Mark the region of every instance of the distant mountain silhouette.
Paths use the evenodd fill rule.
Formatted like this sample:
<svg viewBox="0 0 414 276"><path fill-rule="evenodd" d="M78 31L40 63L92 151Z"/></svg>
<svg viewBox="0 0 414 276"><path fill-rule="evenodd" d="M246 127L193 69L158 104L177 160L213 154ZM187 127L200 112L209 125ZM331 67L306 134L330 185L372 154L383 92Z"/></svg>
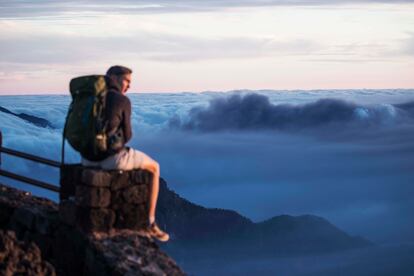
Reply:
<svg viewBox="0 0 414 276"><path fill-rule="evenodd" d="M13 115L37 126L46 128L47 127L54 129L55 127L47 120L46 119L31 115L25 113L21 113L17 114L5 108L0 106L0 112L2 112Z"/></svg>
<svg viewBox="0 0 414 276"><path fill-rule="evenodd" d="M164 248L176 256L192 254L196 255L213 254L227 256L245 256L249 254L273 256L286 256L330 252L368 246L372 245L372 243L360 237L354 237L349 235L336 227L323 218L311 215L293 216L285 215L277 216L263 222L255 223L234 211L221 209L207 208L195 204L181 197L174 192L168 189L166 182L161 178L160 185L160 192L157 210L157 218L160 225L168 231L172 239Z"/></svg>

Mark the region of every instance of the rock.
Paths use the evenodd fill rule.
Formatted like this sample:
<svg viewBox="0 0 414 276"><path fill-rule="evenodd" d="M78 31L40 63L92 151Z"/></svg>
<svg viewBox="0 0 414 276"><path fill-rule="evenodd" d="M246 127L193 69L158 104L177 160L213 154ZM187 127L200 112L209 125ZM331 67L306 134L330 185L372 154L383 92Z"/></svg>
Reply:
<svg viewBox="0 0 414 276"><path fill-rule="evenodd" d="M21 225L28 229L32 229L34 226L35 219L37 214L36 215L37 211L36 209L30 209L27 207L16 208L13 214L13 220L17 222Z"/></svg>
<svg viewBox="0 0 414 276"><path fill-rule="evenodd" d="M22 242L17 240L15 235L13 232L0 230L0 275L27 275L52 276L56 275L55 269L50 263L43 261L40 249L32 242Z"/></svg>
<svg viewBox="0 0 414 276"><path fill-rule="evenodd" d="M55 212L38 212L35 218L34 229L37 233L39 233L43 235L48 235L49 233L53 233L58 224L60 223L58 214Z"/></svg>
<svg viewBox="0 0 414 276"><path fill-rule="evenodd" d="M91 251L89 252L91 259L95 260L92 264L96 264L97 259L102 264L96 268L92 265L87 265L90 275L165 275L178 276L185 275L183 271L179 268L175 262L167 256L164 252L160 251L158 245L139 232L128 230L120 230L91 241ZM111 271L113 274L105 274L105 271Z"/></svg>
<svg viewBox="0 0 414 276"><path fill-rule="evenodd" d="M3 226L8 224L11 216L12 216L14 209L9 200L0 195L0 226ZM5 191L4 189L3 191Z"/></svg>
<svg viewBox="0 0 414 276"><path fill-rule="evenodd" d="M88 208L76 206L76 201L67 199L61 201L60 214L58 214L57 204L49 200L32 196L27 193L0 184L0 208L10 211L9 215L0 213L3 223L0 228L9 229L14 225L19 226L19 235L12 231L0 231L0 275L48 275L52 276L57 274L65 276L90 275L153 275L153 271L158 271L159 275L185 275L175 263L175 262L159 249L157 245L146 236L137 231L129 230L118 231L114 229L115 215L113 211L107 208ZM133 205L126 203L127 208L122 209L124 216L131 216L124 225L133 225L147 221L145 204ZM77 222L85 228L82 232L76 227L70 226L73 221ZM139 213L143 220L132 217ZM24 218L29 220L23 223ZM23 241L18 241L19 237Z"/></svg>
<svg viewBox="0 0 414 276"><path fill-rule="evenodd" d="M76 204L74 200L61 200L60 204L59 205L59 214L60 220L68 225L73 226L75 226L76 218Z"/></svg>
<svg viewBox="0 0 414 276"><path fill-rule="evenodd" d="M47 259L51 257L53 254L52 249L53 251L53 237L34 232L31 232L27 231L23 237L23 241L28 243L30 242L34 242L40 249L42 253L42 256Z"/></svg>
<svg viewBox="0 0 414 276"><path fill-rule="evenodd" d="M53 242L54 261L56 266L59 270L59 275L66 275L71 276L82 275L84 269L85 257L85 252L88 247L88 237L84 233L79 230L75 228L64 225L61 225L56 232Z"/></svg>

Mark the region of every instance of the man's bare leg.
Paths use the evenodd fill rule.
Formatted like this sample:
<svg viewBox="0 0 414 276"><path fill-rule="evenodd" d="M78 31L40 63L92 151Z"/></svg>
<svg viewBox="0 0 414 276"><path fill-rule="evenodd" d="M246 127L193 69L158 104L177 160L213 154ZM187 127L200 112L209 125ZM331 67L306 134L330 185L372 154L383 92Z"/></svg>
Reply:
<svg viewBox="0 0 414 276"><path fill-rule="evenodd" d="M149 188L149 212L148 214L149 218L150 232L158 239L162 241L166 241L169 239L169 235L158 228L158 227L155 223L156 206L158 198L159 190L159 186L160 168L157 162L150 158L144 158L144 159L140 168L151 172L153 176L152 182Z"/></svg>
<svg viewBox="0 0 414 276"><path fill-rule="evenodd" d="M144 161L141 168L145 170L147 170L151 172L153 176L152 182L149 188L149 214L148 212L150 223L153 223L155 219L156 207L159 191L159 180L160 172L159 165L156 161L152 160L144 160Z"/></svg>

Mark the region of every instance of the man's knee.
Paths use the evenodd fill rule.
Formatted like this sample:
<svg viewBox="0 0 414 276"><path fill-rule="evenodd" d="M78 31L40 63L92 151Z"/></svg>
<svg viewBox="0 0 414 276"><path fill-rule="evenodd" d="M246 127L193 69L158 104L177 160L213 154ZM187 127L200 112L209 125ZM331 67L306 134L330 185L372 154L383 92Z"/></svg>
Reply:
<svg viewBox="0 0 414 276"><path fill-rule="evenodd" d="M152 165L153 167L153 171L151 171L155 174L160 174L160 167L158 162L154 161L153 161Z"/></svg>
<svg viewBox="0 0 414 276"><path fill-rule="evenodd" d="M151 173L159 175L160 173L160 167L158 163L154 160L150 159L152 160L147 160L147 161L143 163L142 169L144 169L150 171Z"/></svg>

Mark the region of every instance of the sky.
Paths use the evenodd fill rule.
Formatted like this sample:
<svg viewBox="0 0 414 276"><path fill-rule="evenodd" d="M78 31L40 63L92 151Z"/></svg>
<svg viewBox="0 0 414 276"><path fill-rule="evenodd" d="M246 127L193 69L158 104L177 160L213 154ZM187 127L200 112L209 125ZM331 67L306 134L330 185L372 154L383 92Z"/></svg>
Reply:
<svg viewBox="0 0 414 276"><path fill-rule="evenodd" d="M235 1L231 0L179 1L174 0L142 1L125 0L116 2L110 1L6 1L0 0L0 95L15 94L67 94L69 79L80 75L93 74L103 74L110 65L121 64L132 68L134 72L131 92L178 92L225 91L237 89L351 89L414 88L414 1L355 0L351 1L301 0L254 0Z"/></svg>

